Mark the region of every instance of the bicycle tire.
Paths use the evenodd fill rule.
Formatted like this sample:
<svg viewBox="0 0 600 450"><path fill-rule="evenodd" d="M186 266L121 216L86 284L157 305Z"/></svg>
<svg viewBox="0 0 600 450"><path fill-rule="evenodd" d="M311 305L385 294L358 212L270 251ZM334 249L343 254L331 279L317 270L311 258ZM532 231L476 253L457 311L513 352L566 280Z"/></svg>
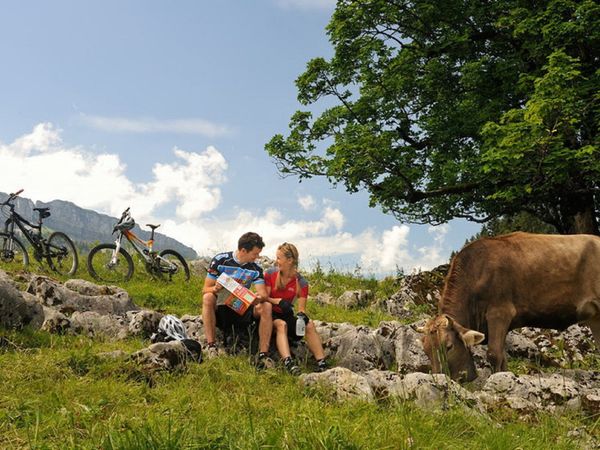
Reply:
<svg viewBox="0 0 600 450"><path fill-rule="evenodd" d="M181 278L185 281L189 281L190 277L190 271L188 266L183 256L176 251L171 249L165 249L160 252L159 256L167 260L172 264L176 265L178 270L174 273L170 273L169 269L160 268L160 274L163 276L168 277L168 280L171 281ZM159 263L162 261L158 258L157 262Z"/></svg>
<svg viewBox="0 0 600 450"><path fill-rule="evenodd" d="M0 232L0 261L9 263L22 261L22 266L26 268L29 264L29 256L26 248L20 240L14 236L11 237L9 233ZM14 245L15 245L19 248L15 253Z"/></svg>
<svg viewBox="0 0 600 450"><path fill-rule="evenodd" d="M79 262L76 247L70 238L64 232L53 232L48 239L46 249L46 259L51 269L60 274L63 275L73 276L77 271Z"/></svg>
<svg viewBox="0 0 600 450"><path fill-rule="evenodd" d="M132 258L128 252L121 247L119 251L121 258L117 258L116 264L112 265L110 264L114 250L116 249L116 244L101 244L93 248L88 255L87 262L88 271L93 278L99 281L112 282L129 281L133 275L134 267ZM121 264L123 260L126 264Z"/></svg>

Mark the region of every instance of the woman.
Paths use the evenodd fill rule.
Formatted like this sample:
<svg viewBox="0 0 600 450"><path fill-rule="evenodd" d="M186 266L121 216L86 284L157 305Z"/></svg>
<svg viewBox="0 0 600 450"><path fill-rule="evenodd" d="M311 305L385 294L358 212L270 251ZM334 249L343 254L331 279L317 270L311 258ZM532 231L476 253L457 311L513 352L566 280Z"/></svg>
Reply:
<svg viewBox="0 0 600 450"><path fill-rule="evenodd" d="M305 311L308 292L308 283L304 277L298 273L298 250L293 244L283 243L278 248L276 254L276 268L270 268L264 273L265 283L269 298L269 302L273 304L273 326L276 332L276 346L287 370L293 374L299 374L300 370L291 357L289 339L300 340L302 336L296 336L296 323L297 319L294 315L294 306L297 306L298 316L304 320L306 325L305 334L307 346L317 361L317 371L324 371L327 367L321 341L313 322L309 320Z"/></svg>

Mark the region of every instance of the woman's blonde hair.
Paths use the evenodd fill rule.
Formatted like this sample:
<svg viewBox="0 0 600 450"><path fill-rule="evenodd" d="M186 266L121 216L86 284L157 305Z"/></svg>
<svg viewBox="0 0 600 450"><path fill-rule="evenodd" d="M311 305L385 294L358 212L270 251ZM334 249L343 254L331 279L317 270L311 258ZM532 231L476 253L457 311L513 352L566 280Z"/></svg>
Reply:
<svg viewBox="0 0 600 450"><path fill-rule="evenodd" d="M293 265L297 270L299 263L299 253L295 245L285 242L278 246L277 250L282 252L284 257L292 260ZM279 291L285 288L285 287L281 278L281 273L282 272L278 271L276 281L276 286ZM297 278L297 286L296 293L298 297L300 290L299 281Z"/></svg>

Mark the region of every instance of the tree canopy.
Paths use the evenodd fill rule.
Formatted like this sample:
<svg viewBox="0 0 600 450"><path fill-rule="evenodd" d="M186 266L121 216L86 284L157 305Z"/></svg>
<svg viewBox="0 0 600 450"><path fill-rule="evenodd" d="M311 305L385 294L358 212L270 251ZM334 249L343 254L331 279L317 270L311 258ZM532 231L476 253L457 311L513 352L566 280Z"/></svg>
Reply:
<svg viewBox="0 0 600 450"><path fill-rule="evenodd" d="M497 216L528 212L563 232L598 232L600 209L600 157L598 127L600 112L600 7L596 0L409 0L339 0L326 31L335 50L332 59L314 58L296 81L300 103L308 108L293 115L288 136L275 135L265 147L284 176L295 175L303 179L321 175L353 192L366 188L370 196L370 206L378 205L404 222L439 224L458 217L483 223Z"/></svg>

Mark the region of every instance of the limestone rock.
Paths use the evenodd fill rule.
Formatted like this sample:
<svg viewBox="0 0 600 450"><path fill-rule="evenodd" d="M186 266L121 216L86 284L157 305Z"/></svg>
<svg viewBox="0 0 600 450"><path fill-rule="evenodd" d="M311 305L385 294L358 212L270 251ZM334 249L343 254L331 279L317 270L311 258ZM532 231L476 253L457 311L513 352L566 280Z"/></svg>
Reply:
<svg viewBox="0 0 600 450"><path fill-rule="evenodd" d="M20 329L27 326L37 329L41 327L44 320L44 314L42 305L37 302L36 299L19 291L12 283L4 278L0 280L0 327L11 329Z"/></svg>
<svg viewBox="0 0 600 450"><path fill-rule="evenodd" d="M152 371L163 370L172 371L186 367L187 362L198 358L192 355L181 341L171 341L169 342L162 342L153 344L146 348L134 353L131 357L134 361L138 362L145 370Z"/></svg>
<svg viewBox="0 0 600 450"><path fill-rule="evenodd" d="M332 393L337 400L342 400L357 399L370 401L374 399L373 393L366 378L348 369L341 367L336 367L321 373L302 374L299 379L301 383L308 387L319 386L331 389Z"/></svg>
<svg viewBox="0 0 600 450"><path fill-rule="evenodd" d="M350 309L355 308L365 307L372 303L374 299L373 291L369 290L355 290L353 291L345 291L335 302L338 306Z"/></svg>
<svg viewBox="0 0 600 450"><path fill-rule="evenodd" d="M74 312L94 311L102 315L113 314L124 314L129 311L140 310L132 301L126 291L118 289L112 294L90 295L85 295L70 289L56 281L48 277L42 276L34 276L29 284L26 291L36 296L44 305L56 308L64 314L68 315ZM85 289L88 291L95 289L88 285ZM80 289L83 284L76 284ZM97 288L101 290L102 286Z"/></svg>
<svg viewBox="0 0 600 450"><path fill-rule="evenodd" d="M103 314L93 311L78 312L73 313L70 319L72 332L79 334L84 334L91 337L96 337L101 336L116 340L125 339L128 335L128 323L125 316L119 316L115 315Z"/></svg>
<svg viewBox="0 0 600 450"><path fill-rule="evenodd" d="M128 334L136 336L140 336L148 339L158 328L160 320L163 316L161 313L149 310L143 310L139 311L131 311L126 314L129 319L128 328Z"/></svg>

